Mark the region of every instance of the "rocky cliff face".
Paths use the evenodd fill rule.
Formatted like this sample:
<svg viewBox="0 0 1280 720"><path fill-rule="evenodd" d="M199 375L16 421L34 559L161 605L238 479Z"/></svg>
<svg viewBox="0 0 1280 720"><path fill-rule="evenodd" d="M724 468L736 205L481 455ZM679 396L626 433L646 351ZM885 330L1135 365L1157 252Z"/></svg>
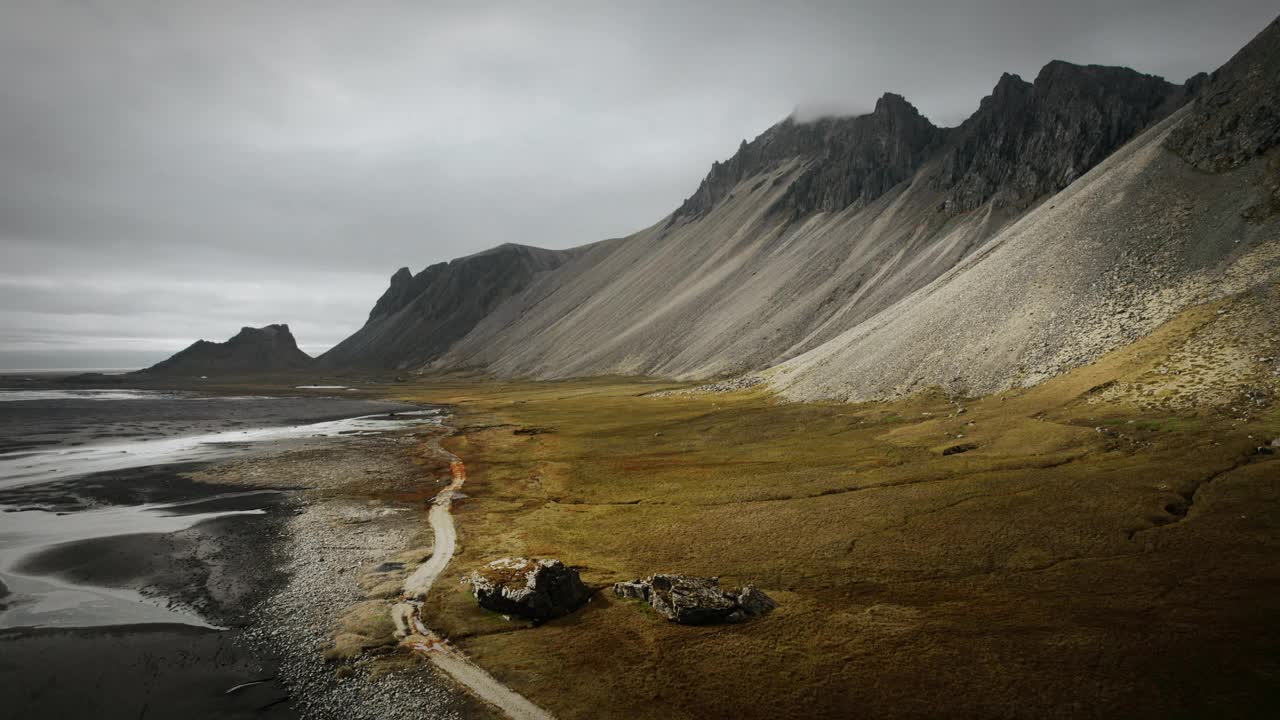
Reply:
<svg viewBox="0 0 1280 720"><path fill-rule="evenodd" d="M1254 219L1280 214L1280 151L1274 150L1280 143L1280 19L1277 19L1225 65L1203 82L1205 90L1190 111L1190 117L1170 134L1165 146L1202 171L1216 173L1233 170L1264 156L1269 158L1263 183L1267 196L1246 212Z"/></svg>
<svg viewBox="0 0 1280 720"><path fill-rule="evenodd" d="M299 349L287 324L274 324L259 328L244 327L237 335L222 343L200 340L162 362L139 372L154 375L221 375L279 371L304 368L312 364L312 358Z"/></svg>
<svg viewBox="0 0 1280 720"><path fill-rule="evenodd" d="M374 305L365 326L317 359L325 367L399 368L416 366L431 361L469 331L498 305L523 289L540 273L556 268L573 255L573 251L563 252L512 244L507 244L478 254L430 266L415 276L403 267L393 275L389 287Z"/></svg>
<svg viewBox="0 0 1280 720"><path fill-rule="evenodd" d="M990 96L983 99L977 112L949 134L939 170L931 179L932 185L946 193L946 210L963 212L975 209L990 201L999 206L1026 207L1037 199L1066 187L1148 126L1168 115L1186 101L1187 90L1154 76L1140 74L1126 68L1075 65L1056 60L1046 65L1031 84L1012 74L1003 75Z"/></svg>
<svg viewBox="0 0 1280 720"><path fill-rule="evenodd" d="M1077 65L1056 60L1046 65L1032 84L1006 73L976 112L957 129L936 128L902 97L889 92L879 99L872 113L854 117L824 118L803 124L790 117L748 143L744 141L733 158L714 165L695 193L674 213L676 219L701 217L730 194L739 182L794 161L805 165L776 206L795 219L817 211L833 212L868 204L912 177L932 159L939 166L928 181L946 194L945 210L964 213L992 201L1001 206L1025 207L1038 198L1064 188L1142 130L1186 103L1190 89L1125 68Z"/></svg>
<svg viewBox="0 0 1280 720"><path fill-rule="evenodd" d="M795 217L817 210L840 210L852 204L869 202L912 175L941 136L941 132L900 95L884 94L870 114L851 117L829 117L803 123L790 116L749 143L744 141L733 158L714 164L696 192L675 211L674 219L692 219L706 214L743 180L778 168L781 164L799 161L807 165L801 175L793 180L779 207Z"/></svg>

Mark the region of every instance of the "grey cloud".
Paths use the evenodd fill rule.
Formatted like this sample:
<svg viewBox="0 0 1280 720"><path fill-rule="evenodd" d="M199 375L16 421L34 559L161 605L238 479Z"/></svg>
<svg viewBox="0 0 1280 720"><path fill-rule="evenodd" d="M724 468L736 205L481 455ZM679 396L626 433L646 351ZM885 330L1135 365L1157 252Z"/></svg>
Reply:
<svg viewBox="0 0 1280 720"><path fill-rule="evenodd" d="M131 352L136 338L157 358L203 336L218 340L250 322L289 321L304 344L319 350L357 327L394 268L429 264L509 241L560 248L626 234L658 220L692 191L709 165L796 108L848 113L867 109L883 91L900 92L940 125L962 121L1005 70L1031 77L1048 59L1127 65L1176 80L1217 66L1270 20L1275 7L1259 0L1232 0L1207 11L1204 3L1169 0L1076 3L993 1L738 2L216 2L30 0L0 7L0 274L45 282L48 290L0 284L0 328L7 346ZM94 308L110 333L86 328L84 307Z"/></svg>

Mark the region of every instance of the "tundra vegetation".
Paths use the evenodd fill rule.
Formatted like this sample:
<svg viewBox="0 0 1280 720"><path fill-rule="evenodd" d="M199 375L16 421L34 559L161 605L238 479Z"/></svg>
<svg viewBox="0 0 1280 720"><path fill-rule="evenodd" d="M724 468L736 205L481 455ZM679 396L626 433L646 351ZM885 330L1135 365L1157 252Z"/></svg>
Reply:
<svg viewBox="0 0 1280 720"><path fill-rule="evenodd" d="M461 548L423 609L424 620L499 679L560 718L598 718L601 707L628 717L782 716L802 708L806 716L1067 716L1075 709L1106 707L1116 716L1229 714L1261 699L1280 700L1275 663L1280 644L1273 619L1280 608L1280 567L1275 563L1280 513L1280 459L1269 443L1280 436L1277 318L1260 310L1277 299L1274 287L1185 311L1144 339L1038 386L972 399L932 391L878 404L784 403L762 386L726 393L663 393L689 385L622 377L550 382L502 382L460 375L416 378L398 387L404 397L453 405L456 431L443 445L468 463L466 497L453 501ZM577 569L595 595L579 612L537 625L482 610L460 576L501 557L554 557ZM756 585L779 603L772 613L740 625L697 627L669 623L639 602L614 597L610 585L657 572L720 576L726 585ZM1215 355L1188 352L1243 317L1252 328Z"/></svg>

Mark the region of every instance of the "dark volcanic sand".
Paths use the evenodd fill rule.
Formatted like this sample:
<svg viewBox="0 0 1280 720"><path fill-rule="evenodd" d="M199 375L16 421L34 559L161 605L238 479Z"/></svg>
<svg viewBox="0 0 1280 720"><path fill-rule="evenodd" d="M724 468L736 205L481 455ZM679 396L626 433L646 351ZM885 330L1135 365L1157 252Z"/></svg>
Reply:
<svg viewBox="0 0 1280 720"><path fill-rule="evenodd" d="M110 504L191 501L174 512L192 513L227 510L262 509L265 515L219 517L177 532L109 536L59 544L26 557L17 569L26 574L55 577L90 586L129 588L171 605L193 609L206 619L230 629L214 630L178 624L129 625L71 629L23 628L0 631L0 707L7 718L180 718L293 717L285 689L275 681L274 659L249 652L239 633L252 607L276 589L281 581L275 539L294 510L294 493L245 491L241 488L197 483L176 474L173 468L146 468L0 492L0 502L56 506L61 511ZM226 695L231 687L260 680L266 681Z"/></svg>
<svg viewBox="0 0 1280 720"><path fill-rule="evenodd" d="M0 631L0 715L13 718L92 718L99 720L150 718L294 718L285 691L273 680L226 694L233 686L274 677L274 668L242 650L234 633L207 630L179 625L145 625L90 629Z"/></svg>
<svg viewBox="0 0 1280 720"><path fill-rule="evenodd" d="M19 628L0 631L0 716L19 718L121 718L292 717L285 689L272 679L225 695L232 686L275 677L275 661L249 652L240 632L253 607L280 586L277 537L295 509L296 492L246 492L245 488L196 483L181 474L201 468L200 464L174 464L121 470L0 490L0 506L71 514L96 508L182 502L165 513L173 515L261 509L266 514L221 517L176 532L115 535L67 542L47 547L23 558L15 571L89 586L135 590L161 604L196 612L205 620L231 629L213 630L177 623L85 628ZM414 408L400 403L339 398L228 398L175 395L123 400L68 399L0 402L0 452L72 447L119 438L159 438L233 429L308 423ZM25 599L0 587L0 609Z"/></svg>
<svg viewBox="0 0 1280 720"><path fill-rule="evenodd" d="M185 463L186 454L154 454L160 465L109 470L54 480L11 477L7 487L0 486L0 505L19 513L8 516L9 570L18 581L7 596L0 587L0 610L12 625L37 624L46 626L0 629L0 718L177 718L296 717L295 702L277 676L276 643L262 641L262 614L253 612L285 587L284 562L297 563L286 551L296 544L288 531L315 472L324 475L330 458L348 460L348 445L365 448L355 467L340 462L339 479L362 478L395 440L328 437L317 442L309 430L291 439L220 445L225 449L244 445L241 451ZM80 448L140 439L152 442L176 437L277 426L291 426L423 408L402 403L344 398L228 398L160 395L148 399L0 401L0 450L36 456L47 450L70 449L78 467L91 468ZM137 613L131 600L109 599L102 604L76 606L82 593L44 592L42 583L70 583L76 588L119 588L135 592L179 614ZM252 479L232 485L192 481L186 473L204 475L222 467L248 468ZM215 517L177 531L134 531L179 525L155 519L237 511L256 514ZM324 639L324 629L309 628L304 638L290 638L289 652ZM458 702L436 687L434 702L410 702L408 711ZM296 457L326 457L324 467L300 465ZM356 695L338 693L330 711L346 716L342 698ZM136 623L93 627L59 627L118 621ZM225 630L178 623L204 620ZM0 535L4 534L5 513L0 512ZM228 695L231 687L255 683Z"/></svg>

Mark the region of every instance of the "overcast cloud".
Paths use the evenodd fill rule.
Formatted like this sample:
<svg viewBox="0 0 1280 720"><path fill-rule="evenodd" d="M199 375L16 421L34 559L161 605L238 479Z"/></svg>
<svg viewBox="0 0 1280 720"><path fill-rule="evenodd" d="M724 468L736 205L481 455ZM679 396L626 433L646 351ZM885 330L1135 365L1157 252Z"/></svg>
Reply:
<svg viewBox="0 0 1280 720"><path fill-rule="evenodd" d="M979 1L748 2L313 2L1 0L0 22L0 368L137 366L153 362L201 337L221 341L243 326L288 321L306 350L317 354L359 327L393 270L407 264L412 270L508 241L561 248L627 234L659 220L695 189L707 167L799 106L858 112L887 90L902 93L937 124L957 125L1007 70L1030 80L1048 59L1123 65L1176 80L1217 67L1272 19L1277 9L1270 0L1057 2Z"/></svg>

